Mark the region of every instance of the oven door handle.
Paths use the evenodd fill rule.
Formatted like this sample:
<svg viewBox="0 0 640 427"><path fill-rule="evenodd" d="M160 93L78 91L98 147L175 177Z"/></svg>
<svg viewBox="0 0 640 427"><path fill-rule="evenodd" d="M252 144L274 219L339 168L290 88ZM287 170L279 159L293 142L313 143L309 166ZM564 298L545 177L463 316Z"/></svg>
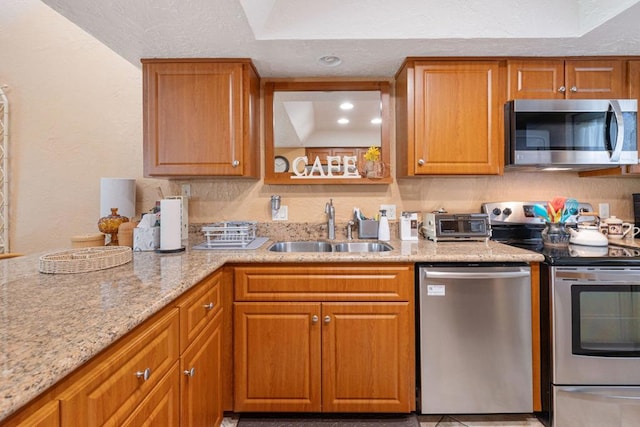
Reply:
<svg viewBox="0 0 640 427"><path fill-rule="evenodd" d="M613 272L605 272L601 271L596 273L590 272L584 272L574 271L576 272L562 271L556 272L556 279L564 280L563 279L571 280L571 284L600 284L604 283L613 284L638 284L634 279L638 273L637 269L633 271L625 271L617 273Z"/></svg>
<svg viewBox="0 0 640 427"><path fill-rule="evenodd" d="M522 278L531 276L528 270L505 271L491 272L462 272L440 271L429 270L425 272L424 277L428 278L449 279L464 279L468 280L479 279L492 279L515 278Z"/></svg>

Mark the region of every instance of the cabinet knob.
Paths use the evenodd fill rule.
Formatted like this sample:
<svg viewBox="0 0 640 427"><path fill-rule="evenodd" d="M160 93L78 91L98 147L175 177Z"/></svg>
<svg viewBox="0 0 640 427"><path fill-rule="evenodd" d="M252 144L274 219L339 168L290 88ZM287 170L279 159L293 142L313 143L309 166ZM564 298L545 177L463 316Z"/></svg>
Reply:
<svg viewBox="0 0 640 427"><path fill-rule="evenodd" d="M425 160L423 159L419 159L418 161L418 165L422 166L423 165L425 164Z"/></svg>
<svg viewBox="0 0 640 427"><path fill-rule="evenodd" d="M311 319L312 323L315 324L319 321L319 317L317 315L313 315Z"/></svg>
<svg viewBox="0 0 640 427"><path fill-rule="evenodd" d="M146 381L150 378L151 370L150 368L147 368L143 371L137 371L135 374L137 378L141 378L145 381Z"/></svg>
<svg viewBox="0 0 640 427"><path fill-rule="evenodd" d="M331 317L327 315L327 316L324 317L324 323L326 324L330 323L331 319Z"/></svg>
<svg viewBox="0 0 640 427"><path fill-rule="evenodd" d="M575 86L572 86L570 89L571 92L577 92L578 90L579 89Z"/></svg>
<svg viewBox="0 0 640 427"><path fill-rule="evenodd" d="M195 367L192 367L192 368L188 370L184 370L184 375L188 377L193 377L195 374Z"/></svg>
<svg viewBox="0 0 640 427"><path fill-rule="evenodd" d="M232 163L232 167L236 168L237 167L241 164L240 163L238 160L234 160Z"/></svg>
<svg viewBox="0 0 640 427"><path fill-rule="evenodd" d="M561 86L558 90L558 92L564 93L566 92L566 88L565 86Z"/></svg>
<svg viewBox="0 0 640 427"><path fill-rule="evenodd" d="M214 308L214 303L212 302L209 303L202 306L207 310L210 310Z"/></svg>

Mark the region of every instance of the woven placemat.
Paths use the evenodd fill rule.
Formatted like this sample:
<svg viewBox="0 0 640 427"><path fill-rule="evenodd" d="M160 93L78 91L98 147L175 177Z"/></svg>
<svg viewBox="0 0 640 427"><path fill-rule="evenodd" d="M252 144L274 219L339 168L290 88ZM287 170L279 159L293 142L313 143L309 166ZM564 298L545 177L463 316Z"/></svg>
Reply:
<svg viewBox="0 0 640 427"><path fill-rule="evenodd" d="M41 273L58 274L65 274L89 272L110 268L130 262L132 259L132 249L125 246L100 246L67 250L44 255L39 258L39 270Z"/></svg>

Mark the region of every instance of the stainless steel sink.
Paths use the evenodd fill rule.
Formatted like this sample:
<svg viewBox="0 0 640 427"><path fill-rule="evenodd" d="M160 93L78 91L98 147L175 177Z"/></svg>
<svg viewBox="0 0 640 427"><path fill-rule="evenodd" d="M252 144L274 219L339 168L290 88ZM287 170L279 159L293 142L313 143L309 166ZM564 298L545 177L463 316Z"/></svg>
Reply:
<svg viewBox="0 0 640 427"><path fill-rule="evenodd" d="M336 243L332 244L324 241L283 241L272 244L268 249L269 251L280 252L385 252L394 249L389 244L381 242L350 242Z"/></svg>
<svg viewBox="0 0 640 427"><path fill-rule="evenodd" d="M386 243L380 242L345 242L343 243L337 243L333 245L333 250L336 252L384 252L389 251L393 249L393 247Z"/></svg>
<svg viewBox="0 0 640 427"><path fill-rule="evenodd" d="M277 242L271 245L268 249L269 251L280 252L332 252L332 247L331 243L320 241L292 241L288 242Z"/></svg>

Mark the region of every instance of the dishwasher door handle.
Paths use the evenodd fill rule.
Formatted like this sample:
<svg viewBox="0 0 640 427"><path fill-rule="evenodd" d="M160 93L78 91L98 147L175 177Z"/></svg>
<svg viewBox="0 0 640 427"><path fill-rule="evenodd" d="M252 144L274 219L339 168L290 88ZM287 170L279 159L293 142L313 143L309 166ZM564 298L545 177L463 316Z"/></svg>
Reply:
<svg viewBox="0 0 640 427"><path fill-rule="evenodd" d="M447 271L425 270L424 273L424 277L428 278L449 279L464 279L468 280L479 279L491 279L514 278L519 278L530 277L530 271L526 270L508 271L482 272L457 272Z"/></svg>

